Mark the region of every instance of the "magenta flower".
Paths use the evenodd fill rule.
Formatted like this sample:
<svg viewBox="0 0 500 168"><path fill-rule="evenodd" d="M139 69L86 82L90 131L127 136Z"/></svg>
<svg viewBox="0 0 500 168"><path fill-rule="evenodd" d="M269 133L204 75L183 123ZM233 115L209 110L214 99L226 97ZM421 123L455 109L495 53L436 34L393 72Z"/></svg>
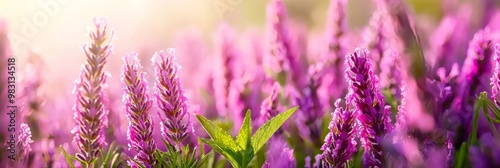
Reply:
<svg viewBox="0 0 500 168"><path fill-rule="evenodd" d="M366 166L371 167L382 167L384 158L381 145L382 139L380 139L393 129L388 115L390 106L384 106L384 98L380 91L377 76L373 74L369 58L368 51L363 48L357 48L354 53L346 55L346 63L348 67L346 71L346 78L350 86L346 101L351 102L355 105L358 117L358 121L361 125L360 135L362 144L365 150L363 157Z"/></svg>
<svg viewBox="0 0 500 168"><path fill-rule="evenodd" d="M261 107L260 115L261 117L261 122L264 123L268 120L274 117L280 113L279 102L278 98L281 87L279 84L280 83L275 82L272 87L272 90L268 97L262 102Z"/></svg>
<svg viewBox="0 0 500 168"><path fill-rule="evenodd" d="M356 115L355 111L349 109L350 106L347 101L346 109L340 108L340 98L335 103L336 110L332 114L333 119L330 123L329 128L330 131L325 138L325 142L321 148L322 152L323 150L322 158L324 167L345 167L348 161L356 150L356 142L355 138L356 134L355 121Z"/></svg>
<svg viewBox="0 0 500 168"><path fill-rule="evenodd" d="M225 116L231 112L233 112L229 101L230 91L231 86L236 77L240 75L238 72L238 67L236 63L237 59L237 52L236 48L233 43L235 42L232 36L233 35L231 29L226 25L222 25L219 29L218 37L216 39L216 53L218 66L215 72L215 79L213 84L215 93L215 97L217 108L219 115Z"/></svg>
<svg viewBox="0 0 500 168"><path fill-rule="evenodd" d="M500 88L500 43L497 43L495 46L495 53L494 58L495 68L493 74L493 75L490 80L491 80L492 92L492 98L495 102L496 104L500 106L499 98Z"/></svg>
<svg viewBox="0 0 500 168"><path fill-rule="evenodd" d="M328 45L326 58L324 59L330 59L335 58L333 59L341 60L342 53L344 48L341 37L345 34L347 29L346 15L346 11L347 0L330 0L328 11L328 17L326 30L327 36L327 43Z"/></svg>
<svg viewBox="0 0 500 168"><path fill-rule="evenodd" d="M483 87L482 83L486 83L492 70L491 63L491 57L493 54L492 40L492 36L488 28L479 31L475 34L473 39L469 43L469 47L467 51L467 56L462 67L460 76L461 80L461 85L459 91L459 95L457 98L458 104L469 110L466 111L472 111L472 105L475 100L475 96L479 91L488 89Z"/></svg>
<svg viewBox="0 0 500 168"><path fill-rule="evenodd" d="M318 146L318 147L322 145L321 136L321 129L320 122L325 110L323 105L323 101L320 100L318 88L320 87L323 79L323 74L325 70L322 63L317 63L309 67L306 86L303 90L303 94L298 97L296 101L299 106L300 114L300 119L296 120L298 125L306 129L300 129L301 135L308 140L312 141L314 145Z"/></svg>
<svg viewBox="0 0 500 168"><path fill-rule="evenodd" d="M86 44L82 45L82 47L87 57L87 63L82 66L79 79L75 83L74 93L76 93L77 98L76 103L73 109L75 110L74 119L76 121L76 125L72 132L74 134L74 138L73 142L77 145L79 152L75 156L88 164L89 164L96 160L99 153L105 143L104 128L107 124L107 110L103 103L104 92L103 89L106 85L106 80L107 76L103 70L107 60L107 58L113 51L113 46L110 41L114 38L113 31L109 37L106 33L107 23L105 18L95 18L94 22L96 30L89 33L92 43L90 46Z"/></svg>
<svg viewBox="0 0 500 168"><path fill-rule="evenodd" d="M342 63L343 57L346 51L346 41L344 37L347 31L346 10L345 12L347 1L345 0L330 0L328 11L328 20L327 20L325 40L326 46L324 46L323 52L321 57L325 63L325 73L322 82L330 96L326 102L332 102L337 99L344 94L347 87L343 78L344 66Z"/></svg>
<svg viewBox="0 0 500 168"><path fill-rule="evenodd" d="M125 104L125 109L129 121L129 125L127 135L129 142L129 150L132 149L137 153L134 157L134 159L141 163L146 167L152 167L155 165L156 161L153 154L156 149L156 145L153 136L153 121L149 115L149 111L152 105L152 101L149 97L147 84L144 72L139 72L141 66L136 53L129 54L126 54L123 58L124 64L122 68L121 80L126 86L124 90L123 100ZM134 167L135 162L130 161L129 165Z"/></svg>
<svg viewBox="0 0 500 168"><path fill-rule="evenodd" d="M160 110L159 114L158 114L161 119L161 127L162 137L172 145L179 149L181 142L187 137L190 130L188 127L190 124L187 101L182 88L178 74L180 68L178 64L174 62L175 49L171 48L165 53L163 50L155 54L152 60L155 67L155 74L156 78L155 85L155 91L154 95L158 106ZM161 112L165 117L163 119ZM188 121L183 121L185 119Z"/></svg>
<svg viewBox="0 0 500 168"><path fill-rule="evenodd" d="M17 155L16 160L20 160L23 161L28 159L28 155L31 150L32 150L31 145L33 143L32 139L32 135L30 129L30 127L25 123L21 123L20 125L20 129L18 133L17 144Z"/></svg>
<svg viewBox="0 0 500 168"><path fill-rule="evenodd" d="M279 65L272 64L271 62L270 68L280 68L278 69L273 69L278 73L287 73L288 76L292 84L297 88L302 88L305 84L303 77L304 77L304 70L302 66L298 61L298 55L292 48L291 44L292 44L289 32L285 6L281 0L272 0L267 7L267 35L268 49L267 56L271 61Z"/></svg>
<svg viewBox="0 0 500 168"><path fill-rule="evenodd" d="M285 140L281 137L273 137L269 142L269 148L266 154L267 159L263 166L263 168L296 168L296 163L295 159L293 155L294 154L294 150L290 148Z"/></svg>
<svg viewBox="0 0 500 168"><path fill-rule="evenodd" d="M478 84L481 76L485 73L488 73L491 69L490 63L489 61L493 51L491 44L492 40L489 29L485 29L481 30L475 34L471 42L470 40L469 47L467 53L467 57L462 68L462 74L465 81L470 84Z"/></svg>

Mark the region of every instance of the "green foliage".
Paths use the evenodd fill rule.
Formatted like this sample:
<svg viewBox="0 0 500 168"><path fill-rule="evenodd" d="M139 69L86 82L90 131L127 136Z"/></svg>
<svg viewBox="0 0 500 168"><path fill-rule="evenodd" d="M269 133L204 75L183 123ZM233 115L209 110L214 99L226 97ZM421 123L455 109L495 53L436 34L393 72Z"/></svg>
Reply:
<svg viewBox="0 0 500 168"><path fill-rule="evenodd" d="M121 153L119 152L121 148L116 146L114 142L112 142L107 150L103 151L102 149L100 152L100 157L90 163L85 162L81 160L74 156L68 154L62 146L60 146L61 151L67 162L69 167L71 168L75 168L74 161L78 161L82 167L91 167L98 168L96 167L107 168L117 168L125 165L124 160L121 156Z"/></svg>
<svg viewBox="0 0 500 168"><path fill-rule="evenodd" d="M469 166L467 158L469 154L469 147L478 145L477 136L478 128L479 116L482 110L483 115L487 118L489 126L490 126L492 133L497 140L500 139L498 132L493 122L500 123L500 110L496 104L487 97L486 92L482 92L478 98L475 104L474 109L474 113L472 127L472 132L468 138L467 143L464 142L461 146L455 157L456 162L455 163L455 167L460 168ZM493 116L489 113L490 111L493 115Z"/></svg>
<svg viewBox="0 0 500 168"><path fill-rule="evenodd" d="M191 152L189 146L185 146L182 148L178 150L173 146L168 143L167 141L163 140L167 148L166 152L165 152L158 150L155 151L155 157L158 162L156 166L158 168L162 168L166 167L173 168L190 168L205 167L202 165L206 164L205 160L207 157L207 155L201 156L201 159L198 160L195 155L197 147L192 151Z"/></svg>
<svg viewBox="0 0 500 168"><path fill-rule="evenodd" d="M201 115L196 116L200 123L210 136L212 139L201 139L201 141L210 146L214 150L226 158L234 168L243 168L247 167L255 156L258 155L258 152L271 137L281 126L297 109L297 107L288 110L267 121L264 125L259 128L252 137L252 133L250 111L247 111L243 124L235 140L229 135L230 134Z"/></svg>

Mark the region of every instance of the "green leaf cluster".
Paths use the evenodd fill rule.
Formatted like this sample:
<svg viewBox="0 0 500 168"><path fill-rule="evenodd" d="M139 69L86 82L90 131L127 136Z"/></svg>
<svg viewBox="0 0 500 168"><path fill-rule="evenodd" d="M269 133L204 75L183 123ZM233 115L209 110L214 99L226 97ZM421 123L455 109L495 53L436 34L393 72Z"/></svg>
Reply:
<svg viewBox="0 0 500 168"><path fill-rule="evenodd" d="M251 116L250 109L246 114L242 125L235 139L226 131L201 115L196 116L202 126L210 136L212 139L201 139L201 141L211 147L215 151L225 157L231 164L235 168L244 168L250 165L250 163L255 156L259 154L260 149L264 146L271 137L292 114L296 111L298 107L294 107L276 116L268 121L257 130L252 137Z"/></svg>
<svg viewBox="0 0 500 168"><path fill-rule="evenodd" d="M74 161L75 161L79 162L82 167L89 168L91 167L96 168L100 167L101 168L116 168L124 166L125 164L124 160L121 155L120 150L121 148L117 147L114 142L112 142L107 150L103 151L102 149L100 152L100 156L89 163L79 159L76 157L68 154L62 146L60 146L60 149L68 164L70 168L75 168Z"/></svg>

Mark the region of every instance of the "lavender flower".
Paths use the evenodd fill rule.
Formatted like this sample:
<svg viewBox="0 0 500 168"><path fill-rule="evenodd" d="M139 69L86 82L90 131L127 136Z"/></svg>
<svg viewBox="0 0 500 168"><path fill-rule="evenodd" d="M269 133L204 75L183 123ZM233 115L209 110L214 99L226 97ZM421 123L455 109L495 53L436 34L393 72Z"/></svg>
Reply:
<svg viewBox="0 0 500 168"><path fill-rule="evenodd" d="M230 111L234 109L230 109L229 98L231 85L233 81L236 77L240 75L237 71L238 68L236 64L237 52L235 46L233 45L234 41L232 37L232 32L227 25L222 25L219 29L218 38L217 36L216 42L217 46L216 51L219 67L215 70L219 70L215 73L216 75L214 82L214 90L215 92L217 109L220 115L225 116Z"/></svg>
<svg viewBox="0 0 500 168"><path fill-rule="evenodd" d="M141 66L136 53L131 54L126 54L123 58L124 64L122 67L122 71L121 78L122 82L126 84L123 100L125 104L125 109L129 121L129 125L127 135L129 142L129 150L132 149L137 153L133 158L146 167L153 167L156 161L153 155L156 148L155 142L153 138L153 121L149 114L152 102L148 95L148 90L144 72L139 72ZM135 162L130 161L129 165L134 167Z"/></svg>
<svg viewBox="0 0 500 168"><path fill-rule="evenodd" d="M180 144L187 136L189 131L188 127L190 124L190 117L187 110L188 110L187 100L182 89L180 78L177 76L180 68L179 65L174 62L175 49L169 48L166 54L163 50L155 54L152 60L155 67L155 74L156 78L155 85L155 95L156 101L160 110L166 118L163 118L159 111L159 115L161 119L161 127L162 137L172 145L176 147L179 151ZM182 120L187 118L187 122Z"/></svg>
<svg viewBox="0 0 500 168"><path fill-rule="evenodd" d="M493 74L493 75L490 80L491 80L492 92L492 98L495 102L496 104L500 106L499 98L500 88L500 43L497 43L495 46L495 53L494 57L495 67Z"/></svg>
<svg viewBox="0 0 500 168"><path fill-rule="evenodd" d="M459 98L465 100L463 106L468 107L473 103L474 99L471 95L475 95L478 90L485 90L484 88L480 88L482 83L486 83L485 78L491 71L491 62L490 62L493 51L491 44L492 40L489 29L487 28L482 30L481 30L475 34L471 42L470 40L469 47L467 53L467 57L462 68L461 77L462 81L461 92L461 96L463 96Z"/></svg>
<svg viewBox="0 0 500 168"><path fill-rule="evenodd" d="M341 57L343 49L341 38L345 33L347 25L346 18L346 10L345 12L347 1L345 0L330 0L328 11L328 17L326 30L327 32L328 55L324 56L330 56L324 59L334 59L341 60Z"/></svg>
<svg viewBox="0 0 500 168"><path fill-rule="evenodd" d="M302 97L297 100L299 106L301 118L297 120L298 124L309 129L300 129L302 135L307 139L312 141L314 145L318 146L318 148L322 144L320 136L321 136L321 131L320 120L324 114L324 108L322 103L320 100L318 89L321 85L322 81L323 73L325 71L324 67L322 63L318 63L309 67L308 77L308 81L306 87L303 91Z"/></svg>
<svg viewBox="0 0 500 168"><path fill-rule="evenodd" d="M279 83L275 82L272 87L272 90L269 96L262 102L260 114L261 118L261 122L264 123L268 120L275 116L279 114L279 104L278 99L279 93L281 89Z"/></svg>
<svg viewBox="0 0 500 168"><path fill-rule="evenodd" d="M335 103L336 110L332 114L333 118L329 126L330 131L325 138L325 142L321 148L323 152L322 158L324 167L345 167L352 154L356 151L356 144L355 137L356 133L355 122L356 115L353 110L349 109L349 104L346 105L346 109L340 108L340 98Z"/></svg>
<svg viewBox="0 0 500 168"><path fill-rule="evenodd" d="M452 68L453 64L460 60L464 58L465 54L465 50L461 49L467 47L467 42L470 37L469 33L472 11L470 8L463 8L458 12L444 16L439 25L430 37L431 39L429 40L431 49L429 55L434 61L433 68L436 69L443 67L448 71Z"/></svg>
<svg viewBox="0 0 500 168"><path fill-rule="evenodd" d="M322 56L323 61L325 61L325 72L322 83L326 88L330 96L326 102L332 102L336 99L343 95L346 87L344 80L339 76L343 76L344 67L342 63L342 58L345 54L346 47L343 38L346 33L346 27L347 27L345 10L346 8L346 0L330 0L330 4L328 10L328 17L326 31L326 39L325 43L328 45L324 49Z"/></svg>
<svg viewBox="0 0 500 168"><path fill-rule="evenodd" d="M280 66L271 65L271 68L279 68L278 73L288 73L289 77L291 77L292 83L297 88L301 88L305 85L303 77L303 69L301 65L298 61L297 53L293 52L291 45L291 41L288 28L285 8L282 0L273 0L267 5L268 36L267 34L269 44L268 45L268 57L277 62Z"/></svg>
<svg viewBox="0 0 500 168"><path fill-rule="evenodd" d="M32 135L29 126L25 123L21 123L20 125L20 129L18 133L18 141L16 146L17 146L16 152L17 152L16 160L22 160L20 161L27 160L27 158L29 153L32 150L31 145L33 143L32 139Z"/></svg>
<svg viewBox="0 0 500 168"><path fill-rule="evenodd" d="M92 44L89 47L87 44L81 45L87 57L87 63L82 66L79 79L75 83L75 88L73 92L76 93L77 98L76 103L73 109L75 110L74 119L76 121L76 125L72 132L74 134L74 138L73 142L77 145L79 152L75 156L88 164L89 164L96 160L101 148L102 148L105 143L104 138L104 128L107 122L107 111L105 106L104 108L103 99L104 95L103 88L106 87L106 76L103 70L107 60L107 58L113 51L111 43L111 39L113 39L113 33L108 37L106 33L107 23L105 18L95 18L94 23L97 30L89 32L89 35L92 40Z"/></svg>
<svg viewBox="0 0 500 168"><path fill-rule="evenodd" d="M350 86L350 90L346 99L355 105L358 114L358 122L362 126L360 134L362 143L365 150L363 157L366 165L364 166L373 167L382 167L384 158L381 145L382 139L381 139L386 133L391 131L392 129L388 115L390 106L384 106L384 98L379 89L378 82L378 78L373 74L367 50L363 48L357 48L355 52L346 56L346 64L349 66L346 71L346 78Z"/></svg>
<svg viewBox="0 0 500 168"><path fill-rule="evenodd" d="M270 140L269 144L269 148L266 154L267 158L266 162L264 163L263 168L295 168L296 166L296 162L294 157L293 156L294 150L290 148L289 147L286 141L281 137L274 137Z"/></svg>

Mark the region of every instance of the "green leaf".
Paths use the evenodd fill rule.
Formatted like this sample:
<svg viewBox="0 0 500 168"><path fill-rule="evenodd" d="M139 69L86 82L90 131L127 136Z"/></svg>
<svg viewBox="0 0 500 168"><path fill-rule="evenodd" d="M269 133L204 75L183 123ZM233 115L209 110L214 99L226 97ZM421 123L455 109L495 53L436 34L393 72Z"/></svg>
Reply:
<svg viewBox="0 0 500 168"><path fill-rule="evenodd" d="M70 167L71 168L75 168L74 164L73 163L73 157L67 154L67 153L62 145L60 145L60 149L62 153Z"/></svg>
<svg viewBox="0 0 500 168"><path fill-rule="evenodd" d="M215 168L225 168L226 166L226 164L228 160L224 158L223 158L219 160L218 160L215 166Z"/></svg>
<svg viewBox="0 0 500 168"><path fill-rule="evenodd" d="M483 97L479 97L477 101L476 101L474 113L473 122L472 128L473 126L472 132L469 137L468 144L469 146L473 144L476 144L477 138L477 134L478 120L481 106L482 107L484 107L485 104L483 99L481 98Z"/></svg>
<svg viewBox="0 0 500 168"><path fill-rule="evenodd" d="M217 126L210 121L204 117L200 115L196 115L197 119L198 119L202 126L207 132L214 141L215 142L217 142L217 144L221 144L224 146L219 146L224 149L229 149L233 151L240 151L241 149L236 143L230 135L225 131L221 128Z"/></svg>
<svg viewBox="0 0 500 168"><path fill-rule="evenodd" d="M135 164L139 166L139 168L144 168L146 167L142 166L142 164L138 161L131 157L130 160L131 161L135 163ZM158 160L158 159L157 158L157 160Z"/></svg>
<svg viewBox="0 0 500 168"><path fill-rule="evenodd" d="M465 156L466 158L468 151L467 152L468 148L467 143L463 142L459 150L459 152L456 159L455 158L456 163L455 164L456 168L460 168L464 167L464 161L466 160Z"/></svg>
<svg viewBox="0 0 500 168"><path fill-rule="evenodd" d="M488 103L488 105L492 111L493 115L495 116L497 120L500 120L500 109L498 109L497 105L490 100L487 96L485 92L482 92L480 95L480 99L482 99L487 105Z"/></svg>
<svg viewBox="0 0 500 168"><path fill-rule="evenodd" d="M222 155L231 163L234 168L240 168L238 160L241 160L241 158L240 154L234 153L236 152L226 150L221 147L216 141L209 139L201 139L202 141L208 145L214 150ZM238 156L240 157L236 158L234 158Z"/></svg>
<svg viewBox="0 0 500 168"><path fill-rule="evenodd" d="M250 162L254 156L254 152L250 142L251 140L252 133L251 122L251 112L252 111L248 110L245 116L244 121L236 138L236 143L241 147L242 151L240 151L242 158L241 162L239 164L243 167L247 167L247 166Z"/></svg>
<svg viewBox="0 0 500 168"><path fill-rule="evenodd" d="M244 151L249 147L251 139L252 134L251 121L251 112L252 111L248 110L245 116L244 121L242 125L236 138L236 142L243 151Z"/></svg>
<svg viewBox="0 0 500 168"><path fill-rule="evenodd" d="M299 107L295 107L290 109L283 113L279 114L275 117L266 122L263 126L259 128L251 139L252 146L255 152L259 151L262 147L271 137L281 126L298 108Z"/></svg>

